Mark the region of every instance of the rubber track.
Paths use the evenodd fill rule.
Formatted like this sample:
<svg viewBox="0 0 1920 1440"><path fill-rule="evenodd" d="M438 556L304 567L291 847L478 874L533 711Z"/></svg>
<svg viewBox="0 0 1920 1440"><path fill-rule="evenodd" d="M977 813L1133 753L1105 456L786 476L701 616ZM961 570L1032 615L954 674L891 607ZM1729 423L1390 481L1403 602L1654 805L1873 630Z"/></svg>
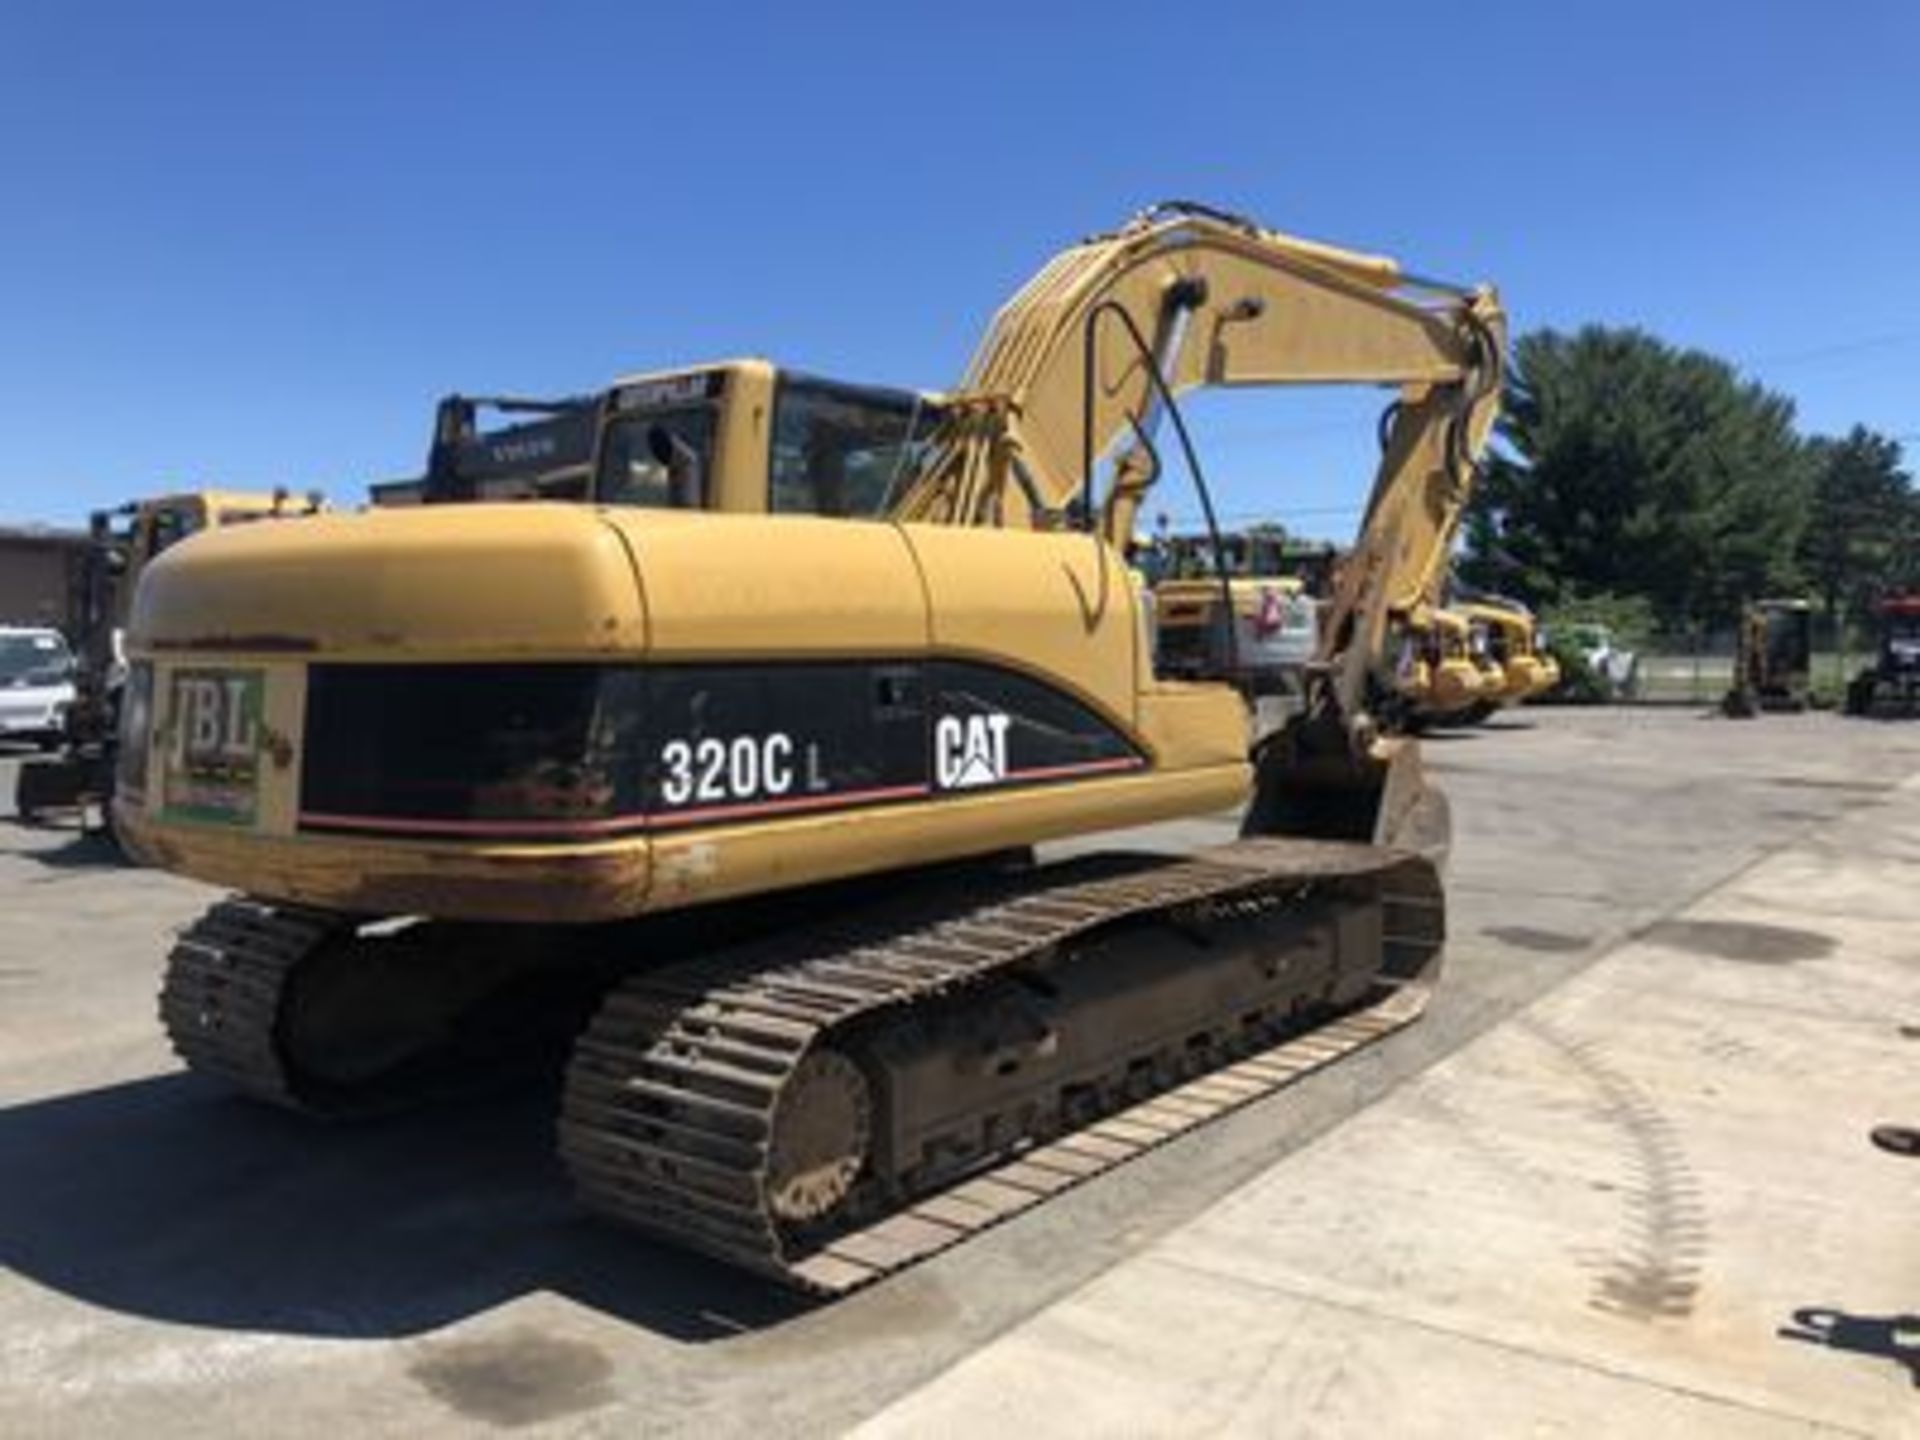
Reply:
<svg viewBox="0 0 1920 1440"><path fill-rule="evenodd" d="M574 1051L560 1125L560 1150L587 1207L673 1241L817 1294L843 1294L918 1261L1374 1042L1422 1014L1438 967L1444 917L1438 892L1386 894L1385 973L1403 977L1339 1018L1021 1152L813 1250L794 1254L765 1203L761 1172L779 1090L810 1046L859 1017L935 999L978 984L1046 949L1121 919L1194 905L1283 902L1314 882L1381 874L1411 857L1368 846L1291 840L1249 840L1116 878L1061 884L879 940L773 964L754 956L722 956L631 977L611 994Z"/></svg>
<svg viewBox="0 0 1920 1440"><path fill-rule="evenodd" d="M299 1096L278 1050L276 1026L288 982L299 964L342 930L342 922L328 915L238 898L218 902L181 933L169 955L159 999L159 1015L175 1051L194 1071L215 1075L253 1097L290 1109L312 1112L315 1108Z"/></svg>

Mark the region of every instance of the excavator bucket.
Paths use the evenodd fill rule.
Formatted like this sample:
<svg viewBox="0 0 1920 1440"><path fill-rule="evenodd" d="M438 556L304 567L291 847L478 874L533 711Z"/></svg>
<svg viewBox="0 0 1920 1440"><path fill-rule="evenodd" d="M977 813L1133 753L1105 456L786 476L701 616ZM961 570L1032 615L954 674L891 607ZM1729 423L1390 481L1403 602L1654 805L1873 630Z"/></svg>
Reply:
<svg viewBox="0 0 1920 1440"><path fill-rule="evenodd" d="M1451 842L1450 810L1445 793L1427 782L1417 742L1408 737L1380 737L1358 755L1342 729L1305 719L1269 737L1255 752L1255 792L1242 823L1242 835L1310 838L1362 842L1416 853L1443 867Z"/></svg>

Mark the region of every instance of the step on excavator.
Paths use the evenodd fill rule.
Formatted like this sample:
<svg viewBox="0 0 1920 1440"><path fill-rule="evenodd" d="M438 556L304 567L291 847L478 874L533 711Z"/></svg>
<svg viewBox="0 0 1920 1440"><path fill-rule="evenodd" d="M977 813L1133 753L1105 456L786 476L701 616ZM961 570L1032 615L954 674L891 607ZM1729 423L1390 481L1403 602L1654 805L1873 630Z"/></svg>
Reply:
<svg viewBox="0 0 1920 1440"><path fill-rule="evenodd" d="M1393 692L1395 641L1469 492L1498 401L1505 324L1493 291L1412 276L1391 260L1300 240L1206 207L1178 202L1064 250L1001 310L954 392L908 405L897 453L860 462L784 441L800 386L654 380L609 392L580 499L382 509L204 536L151 566L135 603L117 811L127 839L150 862L238 891L183 932L167 961L160 1015L187 1064L291 1110L340 1115L387 1109L507 1070L536 1043L570 1046L559 1129L561 1155L586 1206L644 1232L822 1295L865 1285L1381 1037L1421 1013L1441 963L1447 811L1409 739L1382 736L1374 715ZM1161 466L1163 424L1207 496L1178 397L1196 386L1332 382L1391 387L1382 459L1360 536L1330 601L1303 713L1249 750L1246 705L1230 686L1157 677L1123 547ZM1243 805L1241 839L1192 854L1110 853L1036 864L1041 842ZM751 483L777 496L781 464L800 486L885 474L875 520L693 509L693 487ZM831 398L843 423L865 402L845 389Z"/></svg>

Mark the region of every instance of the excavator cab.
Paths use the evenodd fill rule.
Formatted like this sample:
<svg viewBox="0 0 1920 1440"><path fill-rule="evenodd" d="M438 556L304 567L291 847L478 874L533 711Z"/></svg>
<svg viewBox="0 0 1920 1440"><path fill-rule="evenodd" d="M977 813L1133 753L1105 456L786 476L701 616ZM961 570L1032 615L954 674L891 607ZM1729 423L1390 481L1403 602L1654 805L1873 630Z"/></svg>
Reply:
<svg viewBox="0 0 1920 1440"><path fill-rule="evenodd" d="M419 480L373 487L377 505L556 499L644 508L876 518L884 513L940 419L939 401L920 392L828 380L749 359L624 378L597 395L555 398L449 396L439 403L426 471ZM483 412L508 417L510 423L484 429Z"/></svg>

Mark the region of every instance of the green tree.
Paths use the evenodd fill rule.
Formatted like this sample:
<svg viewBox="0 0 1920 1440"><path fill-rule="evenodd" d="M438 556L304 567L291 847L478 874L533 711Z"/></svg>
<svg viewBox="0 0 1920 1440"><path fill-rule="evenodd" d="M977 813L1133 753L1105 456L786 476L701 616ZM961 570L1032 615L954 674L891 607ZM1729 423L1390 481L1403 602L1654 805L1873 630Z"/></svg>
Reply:
<svg viewBox="0 0 1920 1440"><path fill-rule="evenodd" d="M1466 522L1463 573L1471 582L1513 591L1541 606L1584 594L1644 595L1661 623L1670 627L1729 621L1744 598L1793 586L1811 490L1809 455L1794 431L1792 402L1740 377L1727 362L1701 352L1677 349L1640 330L1589 326L1570 336L1551 330L1532 331L1516 341L1497 448Z"/></svg>
<svg viewBox="0 0 1920 1440"><path fill-rule="evenodd" d="M1843 439L1817 438L1808 445L1814 463L1810 512L1800 549L1801 565L1829 615L1839 619L1863 619L1876 594L1913 584L1920 572L1920 504L1897 441L1857 425Z"/></svg>

